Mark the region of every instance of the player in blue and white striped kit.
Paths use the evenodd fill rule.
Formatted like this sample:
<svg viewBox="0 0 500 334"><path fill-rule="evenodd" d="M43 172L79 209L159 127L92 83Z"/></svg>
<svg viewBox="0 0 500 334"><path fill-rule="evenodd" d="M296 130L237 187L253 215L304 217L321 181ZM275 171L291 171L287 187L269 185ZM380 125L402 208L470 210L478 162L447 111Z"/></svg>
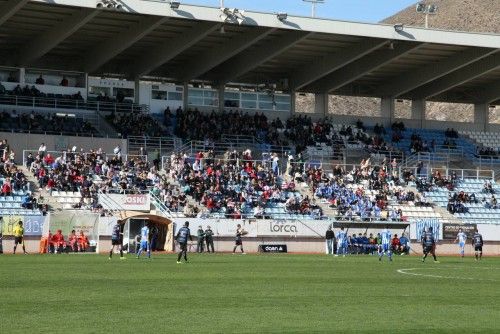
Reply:
<svg viewBox="0 0 500 334"><path fill-rule="evenodd" d="M466 233L463 232L462 228L460 228L456 238L455 241L456 243L458 240L459 246L459 252L462 258L464 258L465 248L467 237Z"/></svg>
<svg viewBox="0 0 500 334"><path fill-rule="evenodd" d="M340 231L338 232L336 237L337 239L337 254L334 256L339 256L337 255L342 254L345 258L345 256L347 252L347 234L344 230L344 227L341 227Z"/></svg>
<svg viewBox="0 0 500 334"><path fill-rule="evenodd" d="M382 242L381 243L379 247L378 256L379 254L379 261L381 261L384 254L388 256L389 260L392 261L391 240L392 235L387 226L386 227L381 233Z"/></svg>
<svg viewBox="0 0 500 334"><path fill-rule="evenodd" d="M141 229L141 240L139 249L137 253L137 256L138 260L140 256L142 252L143 251L147 251L148 258L151 258L151 251L149 239L149 235L150 231L148 226L144 225Z"/></svg>

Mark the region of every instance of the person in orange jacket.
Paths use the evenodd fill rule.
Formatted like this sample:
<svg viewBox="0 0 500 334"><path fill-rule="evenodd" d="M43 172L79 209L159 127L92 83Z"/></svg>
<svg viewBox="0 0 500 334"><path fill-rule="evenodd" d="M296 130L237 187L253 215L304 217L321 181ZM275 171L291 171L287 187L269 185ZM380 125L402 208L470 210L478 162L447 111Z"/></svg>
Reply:
<svg viewBox="0 0 500 334"><path fill-rule="evenodd" d="M55 251L55 253L60 253L64 251L66 247L66 243L64 239L64 237L62 233L62 230L59 229L52 237L52 241Z"/></svg>
<svg viewBox="0 0 500 334"><path fill-rule="evenodd" d="M72 230L68 238L69 245L71 249L71 251L76 252L78 251L78 241L79 237L76 234L75 230Z"/></svg>
<svg viewBox="0 0 500 334"><path fill-rule="evenodd" d="M87 237L88 236L85 236L83 231L80 231L80 233L78 237L78 251L81 252L85 252L89 245L89 241Z"/></svg>

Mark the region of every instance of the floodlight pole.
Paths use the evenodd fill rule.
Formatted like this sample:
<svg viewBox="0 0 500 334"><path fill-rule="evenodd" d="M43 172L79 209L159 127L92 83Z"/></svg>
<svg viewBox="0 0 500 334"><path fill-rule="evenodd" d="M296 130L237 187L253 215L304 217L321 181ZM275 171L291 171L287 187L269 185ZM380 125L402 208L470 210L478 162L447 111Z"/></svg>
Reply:
<svg viewBox="0 0 500 334"><path fill-rule="evenodd" d="M436 13L436 6L432 4L430 4L418 3L416 9L417 9L417 13L424 14L425 16L425 20L424 27L427 29L429 26L429 15L435 15Z"/></svg>
<svg viewBox="0 0 500 334"><path fill-rule="evenodd" d="M311 17L314 18L316 17L316 5L319 3L324 3L325 0L304 0L302 1L311 3Z"/></svg>

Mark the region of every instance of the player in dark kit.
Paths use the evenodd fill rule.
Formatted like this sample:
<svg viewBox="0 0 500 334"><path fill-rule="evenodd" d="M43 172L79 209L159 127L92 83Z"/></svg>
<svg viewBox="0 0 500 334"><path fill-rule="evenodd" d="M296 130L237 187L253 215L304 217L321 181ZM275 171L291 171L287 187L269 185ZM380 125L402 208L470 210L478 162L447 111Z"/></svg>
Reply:
<svg viewBox="0 0 500 334"><path fill-rule="evenodd" d="M123 232L122 234L120 223L119 225L118 223L113 226L111 244L112 242L112 245L109 254L109 260L113 259L112 258L113 252L116 246L119 250L120 254L120 259L123 260L126 258L123 255L122 242L122 238Z"/></svg>
<svg viewBox="0 0 500 334"><path fill-rule="evenodd" d="M478 232L477 228L472 238L472 243L474 248L475 254L475 259L477 262L478 258L480 261L482 258L483 236Z"/></svg>
<svg viewBox="0 0 500 334"><path fill-rule="evenodd" d="M187 257L187 245L188 237L192 242L192 237L190 233L189 224L190 223L186 221L183 227L179 229L179 230L175 238L175 239L178 243L180 248L180 251L178 255L177 263L180 264L181 262L182 255L184 255L185 262L188 262Z"/></svg>
<svg viewBox="0 0 500 334"><path fill-rule="evenodd" d="M235 242L235 245L233 249L233 254L235 254L235 252L238 246L239 246L242 254L245 254L242 243L242 237L245 233L245 232L239 223L237 226Z"/></svg>
<svg viewBox="0 0 500 334"><path fill-rule="evenodd" d="M422 234L422 236L421 240L423 248L423 252L424 254L422 258L422 262L426 262L424 261L430 252L434 259L434 263L438 263L435 253L435 239L433 233L432 227L429 227L427 231Z"/></svg>

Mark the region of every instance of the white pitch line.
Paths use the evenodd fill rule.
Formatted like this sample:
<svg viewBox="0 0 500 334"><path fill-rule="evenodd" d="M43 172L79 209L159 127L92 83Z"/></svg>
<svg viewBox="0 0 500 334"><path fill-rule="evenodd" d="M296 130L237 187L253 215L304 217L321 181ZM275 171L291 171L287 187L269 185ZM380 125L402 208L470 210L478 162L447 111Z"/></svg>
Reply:
<svg viewBox="0 0 500 334"><path fill-rule="evenodd" d="M398 269L397 272L402 274L409 275L425 277L437 278L465 280L474 281L487 281L498 282L499 280L483 278L471 278L456 276L446 276L440 275L426 274L410 272L408 271L411 271L423 269L441 269L439 268L408 268L404 269ZM444 269L452 269L450 268L441 268ZM494 269L498 269L496 268L491 268Z"/></svg>

